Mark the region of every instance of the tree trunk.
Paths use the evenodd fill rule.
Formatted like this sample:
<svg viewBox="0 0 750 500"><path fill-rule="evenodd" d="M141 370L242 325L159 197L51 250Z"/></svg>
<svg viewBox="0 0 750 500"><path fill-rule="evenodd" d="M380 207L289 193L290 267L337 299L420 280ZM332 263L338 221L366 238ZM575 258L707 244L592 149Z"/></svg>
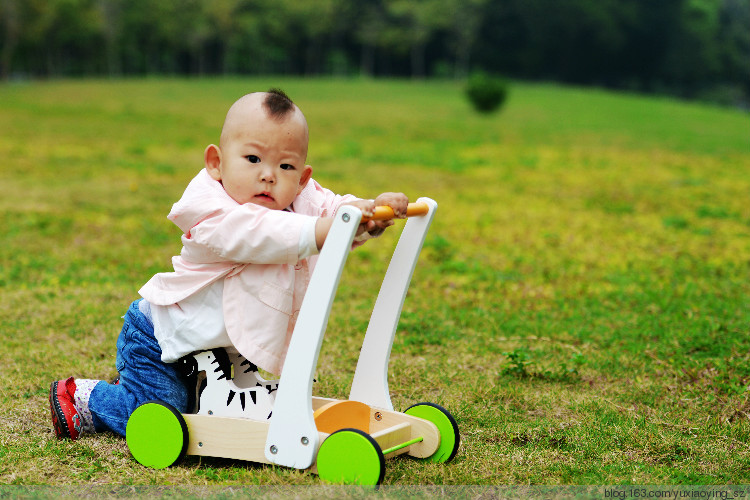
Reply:
<svg viewBox="0 0 750 500"><path fill-rule="evenodd" d="M375 50L373 46L369 44L363 44L362 46L360 60L360 71L361 75L370 77L374 76L374 70Z"/></svg>
<svg viewBox="0 0 750 500"><path fill-rule="evenodd" d="M15 48L18 42L20 31L18 11L16 3L12 0L7 0L2 3L2 9L0 10L3 14L2 24L4 25L5 37L0 55L0 79L7 80L11 75L11 69Z"/></svg>
<svg viewBox="0 0 750 500"><path fill-rule="evenodd" d="M425 76L425 45L422 43L416 43L412 46L411 55L412 77L414 79L423 79Z"/></svg>

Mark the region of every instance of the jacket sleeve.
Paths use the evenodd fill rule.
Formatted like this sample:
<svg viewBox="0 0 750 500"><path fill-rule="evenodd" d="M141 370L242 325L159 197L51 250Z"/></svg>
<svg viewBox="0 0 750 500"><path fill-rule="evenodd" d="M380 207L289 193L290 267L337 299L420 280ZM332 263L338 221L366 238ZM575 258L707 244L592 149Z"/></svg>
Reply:
<svg viewBox="0 0 750 500"><path fill-rule="evenodd" d="M302 194L314 200L314 204L320 207L321 211L320 216L333 216L340 207L344 204L361 199L351 194L339 195L328 189L323 187L312 179L308 182L308 187Z"/></svg>
<svg viewBox="0 0 750 500"><path fill-rule="evenodd" d="M295 211L302 213L314 214L323 217L334 216L341 206L347 203L362 199L350 194L339 195L317 183L314 179L310 179L307 185L295 202ZM352 249L362 245L371 237L367 232L353 240Z"/></svg>
<svg viewBox="0 0 750 500"><path fill-rule="evenodd" d="M299 259L299 244L303 228L309 220L309 216L283 211L272 210L252 204L244 204L229 209L223 208L210 215L189 230L183 238L182 258L194 262L206 262L229 261L239 263L270 264L296 264Z"/></svg>

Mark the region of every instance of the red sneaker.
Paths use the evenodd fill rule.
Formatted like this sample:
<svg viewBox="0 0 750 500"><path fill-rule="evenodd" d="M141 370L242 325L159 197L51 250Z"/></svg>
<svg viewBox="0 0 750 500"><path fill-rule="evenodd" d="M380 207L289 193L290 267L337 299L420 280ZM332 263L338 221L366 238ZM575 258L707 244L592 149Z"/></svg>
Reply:
<svg viewBox="0 0 750 500"><path fill-rule="evenodd" d="M76 440L79 436L82 430L82 424L80 416L74 405L74 397L76 386L73 376L65 380L55 381L51 384L49 397L52 421L54 430L58 439L70 438L72 440Z"/></svg>

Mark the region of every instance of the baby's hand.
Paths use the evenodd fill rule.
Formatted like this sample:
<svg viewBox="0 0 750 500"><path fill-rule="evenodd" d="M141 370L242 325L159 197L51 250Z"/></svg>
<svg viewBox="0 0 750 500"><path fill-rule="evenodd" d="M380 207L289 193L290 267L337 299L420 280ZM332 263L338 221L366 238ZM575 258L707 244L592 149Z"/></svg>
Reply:
<svg viewBox="0 0 750 500"><path fill-rule="evenodd" d="M405 218L407 213L408 199L403 193L383 193L374 200L374 206L389 206L394 212L395 218ZM393 219L385 220L369 221L365 230L373 237L378 237L390 226L394 224Z"/></svg>
<svg viewBox="0 0 750 500"><path fill-rule="evenodd" d="M380 194L374 201L375 206L388 206L393 209L396 218L405 218L406 216L408 204L408 197L402 193L392 193L389 192Z"/></svg>
<svg viewBox="0 0 750 500"><path fill-rule="evenodd" d="M373 217L374 211L376 205L373 200L357 200L355 201L348 202L344 205L356 206L362 213L363 217Z"/></svg>
<svg viewBox="0 0 750 500"><path fill-rule="evenodd" d="M362 212L363 217L372 217L374 214L375 204L373 200L359 200L345 203L344 204L356 207ZM360 223L356 233L357 237L368 231L368 226L372 221L368 222L364 222Z"/></svg>

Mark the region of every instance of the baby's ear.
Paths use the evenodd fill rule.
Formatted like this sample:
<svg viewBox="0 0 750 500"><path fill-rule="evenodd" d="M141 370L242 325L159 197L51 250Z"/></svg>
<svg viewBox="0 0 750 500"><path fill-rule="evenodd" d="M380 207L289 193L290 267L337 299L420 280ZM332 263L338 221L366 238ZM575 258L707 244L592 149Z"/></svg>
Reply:
<svg viewBox="0 0 750 500"><path fill-rule="evenodd" d="M303 169L299 184L298 190L298 194L303 190L307 183L310 179L312 174L312 168L310 165L306 165Z"/></svg>
<svg viewBox="0 0 750 500"><path fill-rule="evenodd" d="M211 143L206 149L204 153L204 162L206 170L213 179L219 181L221 180L221 151L219 147Z"/></svg>

